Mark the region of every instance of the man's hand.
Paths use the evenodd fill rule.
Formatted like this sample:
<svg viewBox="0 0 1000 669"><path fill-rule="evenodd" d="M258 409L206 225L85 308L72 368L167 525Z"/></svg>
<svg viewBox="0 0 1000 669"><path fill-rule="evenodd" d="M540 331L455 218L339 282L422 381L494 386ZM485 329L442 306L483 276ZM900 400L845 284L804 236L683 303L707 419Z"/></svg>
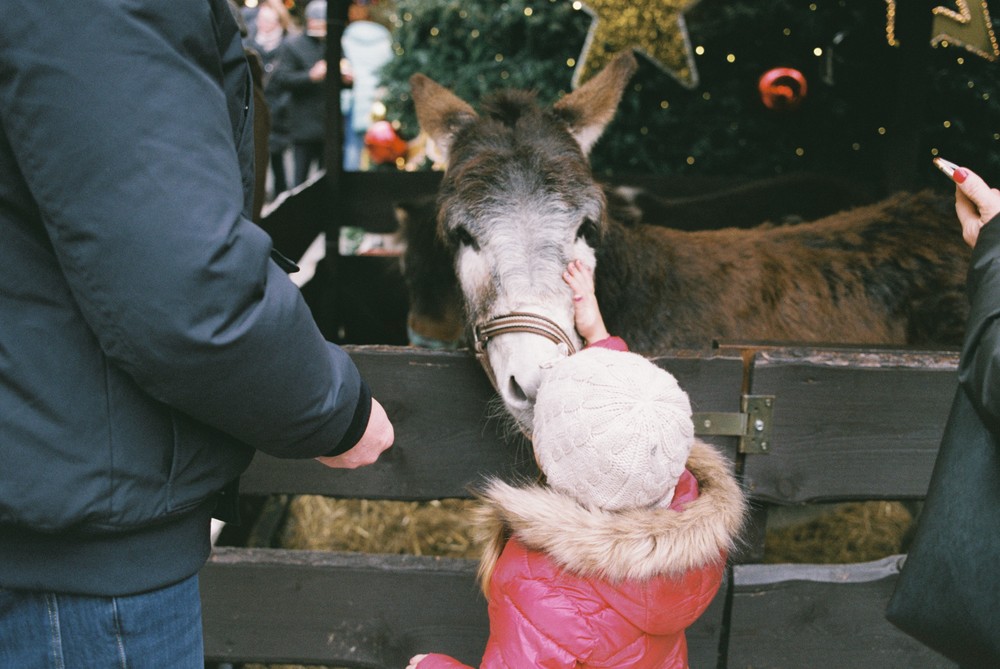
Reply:
<svg viewBox="0 0 1000 669"><path fill-rule="evenodd" d="M394 429L382 405L372 397L372 405L368 425L360 441L349 450L337 456L325 457L317 457L316 460L329 467L334 468L354 469L374 463L382 453L392 445L394 440Z"/></svg>

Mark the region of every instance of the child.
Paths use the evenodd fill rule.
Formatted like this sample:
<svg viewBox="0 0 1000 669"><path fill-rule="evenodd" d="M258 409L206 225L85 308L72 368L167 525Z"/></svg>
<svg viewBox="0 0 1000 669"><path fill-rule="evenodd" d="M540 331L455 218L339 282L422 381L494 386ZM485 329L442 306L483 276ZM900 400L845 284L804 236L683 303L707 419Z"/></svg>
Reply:
<svg viewBox="0 0 1000 669"><path fill-rule="evenodd" d="M478 525L488 538L480 568L480 580L488 599L491 630L481 667L501 668L557 667L687 668L685 630L703 613L719 588L727 555L744 518L745 502L728 462L710 446L694 440L689 400L672 376L637 354L628 353L623 340L608 335L594 297L592 273L580 263L572 263L563 277L574 291L576 326L589 347L552 365L545 374L536 400L533 449L547 483L517 487L493 480L483 493ZM457 669L467 666L442 654L413 656L407 669Z"/></svg>

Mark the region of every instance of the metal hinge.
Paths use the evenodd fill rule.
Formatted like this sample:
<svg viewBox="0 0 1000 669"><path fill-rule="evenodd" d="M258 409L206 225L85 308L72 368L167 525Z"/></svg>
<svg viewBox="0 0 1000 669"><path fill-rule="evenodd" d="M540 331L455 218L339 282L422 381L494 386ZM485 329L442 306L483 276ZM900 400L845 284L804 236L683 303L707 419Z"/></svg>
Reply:
<svg viewBox="0 0 1000 669"><path fill-rule="evenodd" d="M693 417L695 434L699 436L735 436L740 438L738 449L740 453L753 454L767 454L771 447L772 424L775 395L742 395L741 400L741 413L717 412L694 412Z"/></svg>

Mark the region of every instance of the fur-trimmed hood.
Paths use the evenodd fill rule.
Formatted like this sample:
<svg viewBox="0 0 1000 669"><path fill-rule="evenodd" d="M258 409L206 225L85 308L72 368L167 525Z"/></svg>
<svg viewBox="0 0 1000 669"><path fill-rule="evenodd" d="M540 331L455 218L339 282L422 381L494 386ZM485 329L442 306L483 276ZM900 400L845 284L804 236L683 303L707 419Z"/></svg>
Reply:
<svg viewBox="0 0 1000 669"><path fill-rule="evenodd" d="M481 494L482 502L476 521L477 530L485 544L481 575L488 577L507 537L512 534L528 548L543 552L562 567L582 577L596 577L612 581L676 575L717 562L731 550L744 521L746 500L732 472L732 464L711 446L696 440L686 466L699 483L699 496L680 511L667 508L637 509L613 512L583 507L571 498L541 484L515 487L498 480L490 480Z"/></svg>

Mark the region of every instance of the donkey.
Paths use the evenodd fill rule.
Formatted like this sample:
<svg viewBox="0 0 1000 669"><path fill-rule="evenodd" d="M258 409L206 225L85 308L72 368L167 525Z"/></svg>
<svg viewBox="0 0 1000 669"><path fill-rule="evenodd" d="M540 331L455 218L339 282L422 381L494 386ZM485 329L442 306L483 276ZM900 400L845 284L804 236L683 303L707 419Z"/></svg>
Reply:
<svg viewBox="0 0 1000 669"><path fill-rule="evenodd" d="M586 156L613 115L637 63L631 53L623 53L580 88L545 109L526 91L501 91L482 101L479 113L443 86L418 73L410 81L419 123L446 157L447 168L437 196L436 230L441 248L452 258L468 324L480 328L510 313L536 314L555 324L560 334L531 321L545 336L517 331L494 336L485 341L486 366L509 413L529 431L542 366L583 344L574 329L571 291L560 276L569 262L577 259L594 268L597 296L610 331L623 337L635 351L646 354L709 346L713 338L824 343L950 345L959 343L967 309L963 290L969 257L949 203L928 193L905 194L806 224L688 232L644 223L624 223L609 216L606 195L593 176Z"/></svg>

